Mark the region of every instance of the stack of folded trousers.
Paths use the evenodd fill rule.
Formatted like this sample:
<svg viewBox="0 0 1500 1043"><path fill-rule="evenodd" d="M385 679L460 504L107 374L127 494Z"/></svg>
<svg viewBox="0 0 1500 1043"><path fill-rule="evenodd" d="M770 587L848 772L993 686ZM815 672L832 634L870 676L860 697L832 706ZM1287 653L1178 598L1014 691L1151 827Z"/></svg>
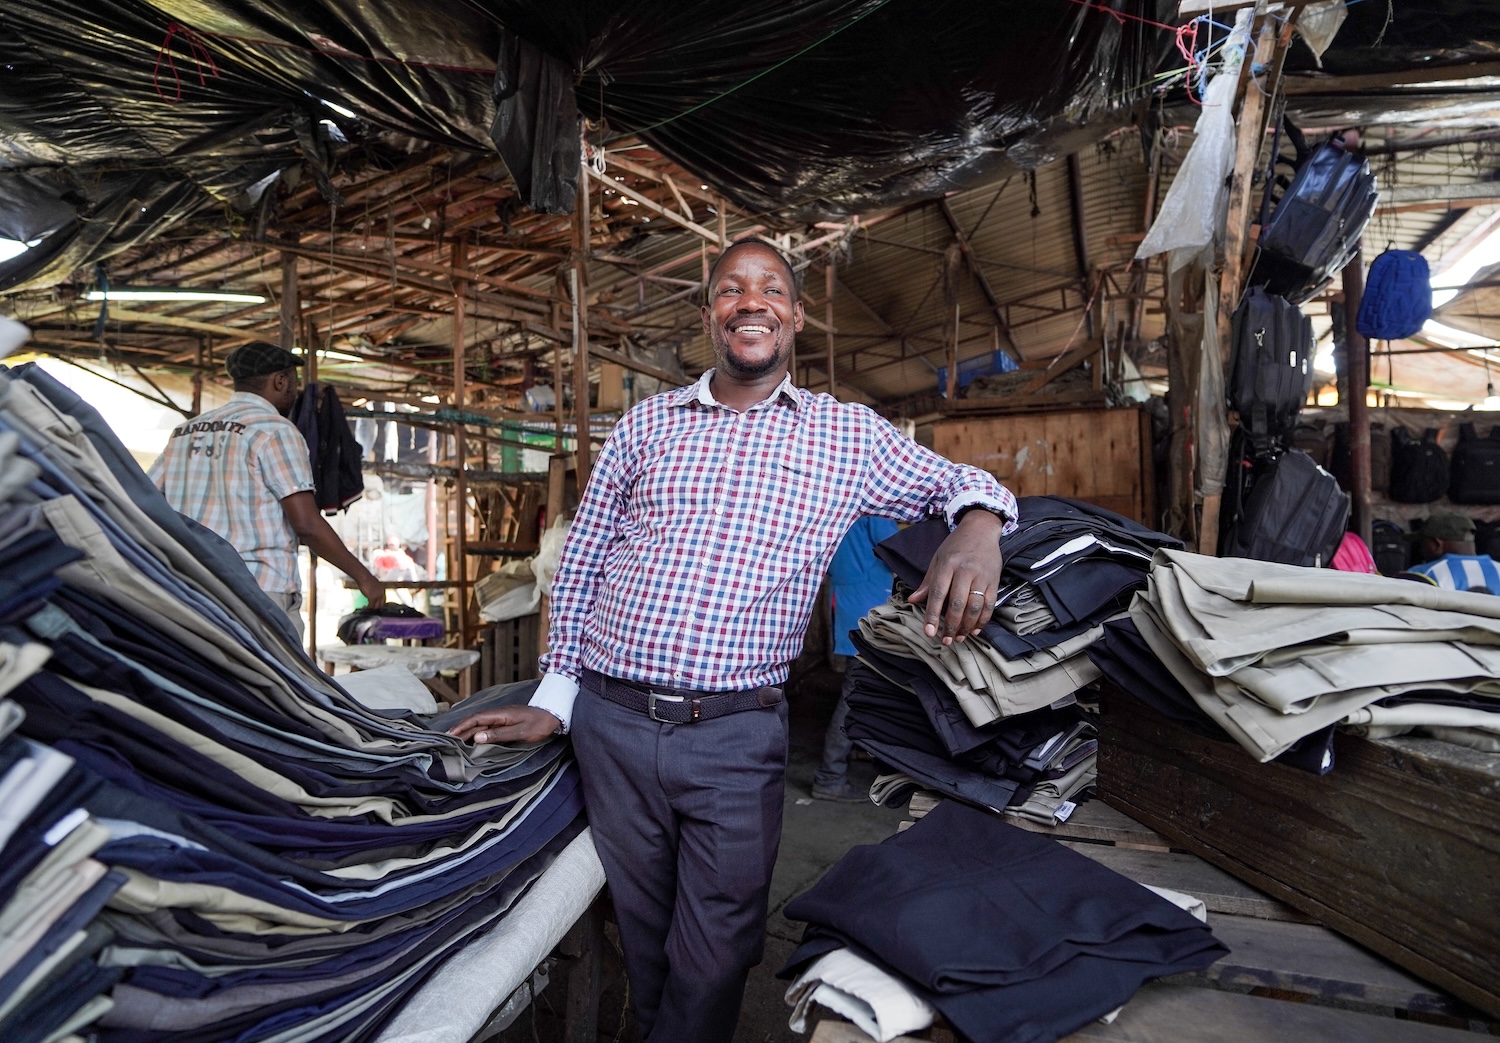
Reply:
<svg viewBox="0 0 1500 1043"><path fill-rule="evenodd" d="M217 538L173 514L93 412L33 368L0 375L0 556L23 565L0 582L0 896L0 1039L46 1043L86 1030L104 1042L270 1040L286 1043L371 1039L438 966L499 920L582 829L580 785L565 744L475 748L443 733L456 717L366 710L307 660L283 618ZM475 704L525 702L533 683L493 690Z"/></svg>
<svg viewBox="0 0 1500 1043"><path fill-rule="evenodd" d="M1203 923L1179 906L1048 838L1009 825L992 815L946 800L912 827L880 844L853 848L815 887L786 905L786 916L809 923L802 942L780 974L788 978L825 955L845 950L910 990L911 1001L892 994L870 1005L878 1016L920 1019L922 1003L937 1010L968 1043L1048 1043L1114 1011L1152 978L1203 969L1227 952ZM868 986L870 974L857 975Z"/></svg>
<svg viewBox="0 0 1500 1043"><path fill-rule="evenodd" d="M1260 761L1275 759L1306 739L1338 726L1376 737L1416 731L1489 751L1500 748L1500 597L1453 591L1381 577L1163 550L1153 562L1149 588L1133 604L1130 615L1144 644L1203 714Z"/></svg>
<svg viewBox="0 0 1500 1043"><path fill-rule="evenodd" d="M1060 822L1091 789L1096 775L1096 741L1073 696L1101 675L1086 652L1103 634L1103 624L1120 613L1130 593L1144 586L1152 552L1178 542L1094 506L1051 497L1021 498L1017 529L1000 541L1004 568L1000 604L980 635L944 647L923 633L925 611L906 602L906 592L919 586L932 558L949 532L941 519L927 519L882 542L876 552L896 574L896 595L864 616L854 637L860 660L850 678L848 736L885 766L871 799L894 805L917 785L972 804L1039 822Z"/></svg>

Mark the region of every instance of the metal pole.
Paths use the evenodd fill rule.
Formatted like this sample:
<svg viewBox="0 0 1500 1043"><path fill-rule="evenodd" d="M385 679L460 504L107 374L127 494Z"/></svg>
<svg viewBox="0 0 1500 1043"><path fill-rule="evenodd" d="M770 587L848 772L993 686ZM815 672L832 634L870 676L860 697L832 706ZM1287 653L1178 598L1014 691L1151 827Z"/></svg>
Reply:
<svg viewBox="0 0 1500 1043"><path fill-rule="evenodd" d="M573 310L574 385L576 436L576 472L580 494L587 484L591 466L589 383L589 345L587 325L587 266L591 237L587 178L580 177L574 224L574 250L570 281Z"/></svg>
<svg viewBox="0 0 1500 1043"><path fill-rule="evenodd" d="M1361 302L1364 282L1362 243L1342 273L1346 315L1346 338L1348 354L1348 414L1351 460L1352 529L1368 546L1371 541L1371 476L1370 431L1367 401L1369 381L1369 355L1367 341L1357 328L1355 320Z"/></svg>
<svg viewBox="0 0 1500 1043"><path fill-rule="evenodd" d="M834 309L835 265L831 255L825 266L825 315L828 379L828 394L837 397L837 387L835 357L834 324Z"/></svg>

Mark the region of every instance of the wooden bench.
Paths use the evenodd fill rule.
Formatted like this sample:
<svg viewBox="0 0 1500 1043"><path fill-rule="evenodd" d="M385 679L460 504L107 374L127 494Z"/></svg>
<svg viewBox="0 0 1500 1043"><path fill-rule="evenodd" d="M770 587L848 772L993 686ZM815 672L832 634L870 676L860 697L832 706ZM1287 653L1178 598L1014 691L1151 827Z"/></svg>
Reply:
<svg viewBox="0 0 1500 1043"><path fill-rule="evenodd" d="M1070 1041L1113 1041L1117 1043L1277 1043L1308 1040L1325 1043L1456 1043L1477 1038L1466 1027L1478 1013L1446 994L1192 854L1176 849L1161 834L1095 799L1080 805L1066 823L1049 827L1010 819L1020 827L1046 835L1138 882L1192 894L1207 905L1209 926L1233 951L1206 970L1150 984L1139 991L1112 1025L1091 1024L1065 1038ZM827 1020L818 1025L811 1043L871 1043L870 1038L849 1023ZM910 814L919 819L937 803L933 795L919 792L911 799ZM950 1041L952 1034L940 1026L924 1034L925 1041Z"/></svg>

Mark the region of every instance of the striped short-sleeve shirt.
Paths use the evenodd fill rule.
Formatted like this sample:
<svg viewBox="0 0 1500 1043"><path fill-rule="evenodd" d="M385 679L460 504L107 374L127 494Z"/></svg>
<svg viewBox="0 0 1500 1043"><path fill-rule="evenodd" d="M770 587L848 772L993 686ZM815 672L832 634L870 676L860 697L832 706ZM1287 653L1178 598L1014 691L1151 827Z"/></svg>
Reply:
<svg viewBox="0 0 1500 1043"><path fill-rule="evenodd" d="M1494 559L1484 555L1469 555L1447 554L1437 559L1413 566L1410 571L1430 577L1439 587L1461 591L1480 590L1500 595L1500 568Z"/></svg>
<svg viewBox="0 0 1500 1043"><path fill-rule="evenodd" d="M717 403L709 390L712 369L697 384L655 396L630 410L615 427L595 464L554 578L550 647L542 668L576 680L583 668L648 684L709 691L740 690L783 682L801 646L816 595L839 540L861 514L913 521L930 514L945 514L950 522L966 506L984 506L1002 515L1011 529L1018 514L1014 497L987 472L951 462L908 439L869 408L797 388L786 379L772 396L741 413Z"/></svg>
<svg viewBox="0 0 1500 1043"><path fill-rule="evenodd" d="M175 428L164 451L148 474L174 508L219 534L236 549L263 590L276 594L298 592L297 536L280 502L286 496L315 489L307 444L293 423L280 415L265 398L252 393L236 392L226 404Z"/></svg>

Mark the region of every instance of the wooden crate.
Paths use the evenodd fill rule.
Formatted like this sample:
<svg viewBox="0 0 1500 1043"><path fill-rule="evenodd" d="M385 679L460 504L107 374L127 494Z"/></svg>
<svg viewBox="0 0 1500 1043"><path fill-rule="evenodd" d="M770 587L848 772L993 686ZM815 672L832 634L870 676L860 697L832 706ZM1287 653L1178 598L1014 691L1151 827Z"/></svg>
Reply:
<svg viewBox="0 0 1500 1043"><path fill-rule="evenodd" d="M1421 978L1496 1016L1500 1011L1500 757L1433 740L1404 738L1374 741L1343 735L1336 737L1334 772L1322 778L1277 764L1259 764L1237 747L1194 736L1126 695L1105 686L1099 757L1099 794L1109 804L1227 872L1364 945Z"/></svg>
<svg viewBox="0 0 1500 1043"><path fill-rule="evenodd" d="M1154 516L1149 419L1143 411L1135 408L1085 410L940 421L932 425L933 450L957 462L968 463L992 474L1018 496L1049 495L1085 500L1141 522Z"/></svg>
<svg viewBox="0 0 1500 1043"><path fill-rule="evenodd" d="M540 615L533 613L511 620L487 625L480 631L479 687L483 688L538 677Z"/></svg>

